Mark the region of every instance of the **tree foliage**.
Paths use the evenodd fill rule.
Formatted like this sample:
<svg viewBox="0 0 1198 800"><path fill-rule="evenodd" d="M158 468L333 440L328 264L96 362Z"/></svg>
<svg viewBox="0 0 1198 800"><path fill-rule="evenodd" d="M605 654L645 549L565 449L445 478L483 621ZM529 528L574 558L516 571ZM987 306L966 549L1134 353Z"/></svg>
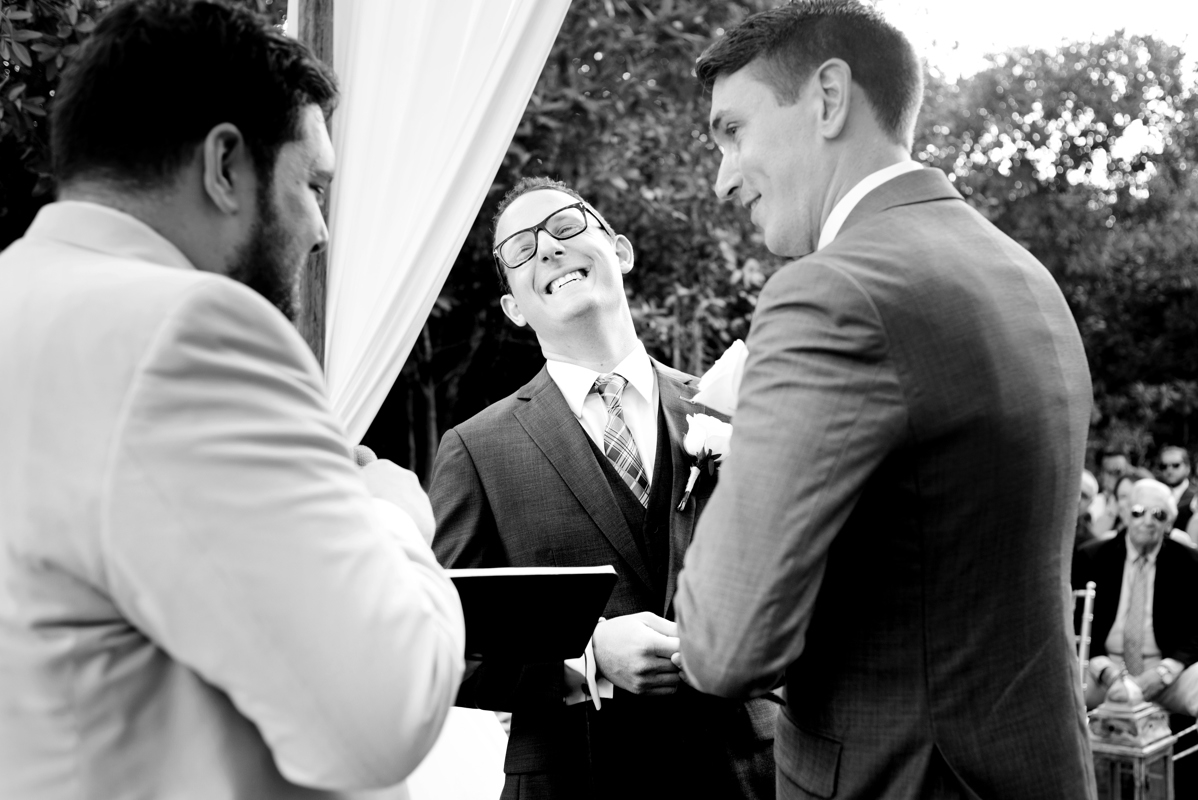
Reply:
<svg viewBox="0 0 1198 800"><path fill-rule="evenodd" d="M47 119L47 111L62 70L94 28L98 18L115 0L0 0L0 249L21 235L28 226L39 207L53 197ZM276 24L281 21L287 3L271 0L241 0L247 5L271 17Z"/></svg>
<svg viewBox="0 0 1198 800"><path fill-rule="evenodd" d="M571 182L635 245L637 266L625 281L638 330L654 356L681 369L699 373L734 339L746 335L758 290L780 261L770 256L741 208L719 203L712 191L719 155L707 136L708 101L692 75L693 60L712 37L772 0L574 0L494 184L400 379L366 439L379 450L427 475L441 432L517 389L543 362L531 331L516 328L502 316L490 248L491 217L502 194L524 175L547 175ZM1096 391L1092 443L1125 445L1140 457L1168 440L1195 447L1198 400L1198 172L1198 106L1192 62L1177 48L1155 38L1117 34L1048 50L1021 48L994 55L979 74L951 80L930 69L915 152L920 161L947 172L969 202L1051 269L1075 314L1089 358ZM0 248L21 234L41 204L52 196L45 120L58 77L111 0L0 0ZM281 21L284 2L243 0Z"/></svg>

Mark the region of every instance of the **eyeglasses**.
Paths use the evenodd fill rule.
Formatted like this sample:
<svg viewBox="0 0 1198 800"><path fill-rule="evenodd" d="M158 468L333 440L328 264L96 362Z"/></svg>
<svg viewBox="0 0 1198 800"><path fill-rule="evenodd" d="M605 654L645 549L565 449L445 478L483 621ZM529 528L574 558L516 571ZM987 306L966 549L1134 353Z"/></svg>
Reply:
<svg viewBox="0 0 1198 800"><path fill-rule="evenodd" d="M595 213L583 202L578 202L555 211L538 224L519 231L507 237L492 250L496 261L508 269L515 269L526 263L536 255L538 246L538 232L543 230L558 241L568 240L584 232L587 228L587 214L593 216L603 231L609 232Z"/></svg>
<svg viewBox="0 0 1198 800"><path fill-rule="evenodd" d="M1159 462L1159 469L1175 469L1180 468L1184 466L1184 462Z"/></svg>
<svg viewBox="0 0 1198 800"><path fill-rule="evenodd" d="M1130 516L1136 519L1140 519L1146 514L1150 514L1152 518L1158 522L1165 523L1168 519L1169 515L1166 509L1159 507L1148 509L1141 505L1137 504L1132 506L1130 510Z"/></svg>

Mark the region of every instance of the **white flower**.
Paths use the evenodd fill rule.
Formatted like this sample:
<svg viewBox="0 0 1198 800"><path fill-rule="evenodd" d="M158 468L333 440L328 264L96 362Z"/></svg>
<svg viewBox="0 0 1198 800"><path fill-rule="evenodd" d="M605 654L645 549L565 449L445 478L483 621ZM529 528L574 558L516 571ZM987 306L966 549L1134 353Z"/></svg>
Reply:
<svg viewBox="0 0 1198 800"><path fill-rule="evenodd" d="M720 459L728 452L733 425L706 414L687 414L686 418L688 423L688 429L682 446L689 455L698 458L705 449L713 458Z"/></svg>
<svg viewBox="0 0 1198 800"><path fill-rule="evenodd" d="M718 464L728 452L732 433L732 425L706 414L686 415L688 426L683 443L684 450L695 459L695 463L691 466L683 495L677 507L679 511L684 510L694 487L701 474L705 471L710 475L714 475Z"/></svg>
<svg viewBox="0 0 1198 800"><path fill-rule="evenodd" d="M699 380L699 392L692 398L692 402L702 404L712 409L731 417L735 413L738 393L748 353L743 341L737 339Z"/></svg>

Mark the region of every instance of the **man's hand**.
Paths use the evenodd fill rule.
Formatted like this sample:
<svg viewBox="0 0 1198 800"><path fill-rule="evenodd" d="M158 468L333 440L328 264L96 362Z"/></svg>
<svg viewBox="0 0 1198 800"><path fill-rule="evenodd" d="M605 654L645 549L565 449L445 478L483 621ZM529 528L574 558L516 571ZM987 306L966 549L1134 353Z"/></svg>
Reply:
<svg viewBox="0 0 1198 800"><path fill-rule="evenodd" d="M419 480L413 472L400 467L390 460L378 459L371 462L362 467L362 476L369 490L373 496L393 503L410 516L416 524L426 543L431 544L435 530L435 520L428 497L420 485Z"/></svg>
<svg viewBox="0 0 1198 800"><path fill-rule="evenodd" d="M592 641L598 673L619 687L635 694L650 695L664 695L676 692L680 681L679 670L670 659L679 649L676 624L649 612L640 612L603 621L595 628Z"/></svg>
<svg viewBox="0 0 1198 800"><path fill-rule="evenodd" d="M1142 691L1145 700L1151 700L1157 696L1164 688L1163 682L1159 673L1154 669L1146 670L1139 675L1132 677L1132 679Z"/></svg>

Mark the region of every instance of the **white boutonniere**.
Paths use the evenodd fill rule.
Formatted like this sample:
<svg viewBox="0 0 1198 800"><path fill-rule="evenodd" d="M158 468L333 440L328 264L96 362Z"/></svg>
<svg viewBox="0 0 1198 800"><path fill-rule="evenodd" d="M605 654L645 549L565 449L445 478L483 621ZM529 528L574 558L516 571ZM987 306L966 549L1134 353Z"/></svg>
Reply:
<svg viewBox="0 0 1198 800"><path fill-rule="evenodd" d="M703 472L714 475L721 460L728 452L733 425L706 414L688 414L686 418L688 423L688 429L683 442L684 450L696 460L691 467L684 493L677 508L680 511L684 510L698 479Z"/></svg>
<svg viewBox="0 0 1198 800"><path fill-rule="evenodd" d="M726 415L732 417L736 409L738 393L748 353L743 341L737 339L699 380L699 391L690 401L694 403L700 404Z"/></svg>

